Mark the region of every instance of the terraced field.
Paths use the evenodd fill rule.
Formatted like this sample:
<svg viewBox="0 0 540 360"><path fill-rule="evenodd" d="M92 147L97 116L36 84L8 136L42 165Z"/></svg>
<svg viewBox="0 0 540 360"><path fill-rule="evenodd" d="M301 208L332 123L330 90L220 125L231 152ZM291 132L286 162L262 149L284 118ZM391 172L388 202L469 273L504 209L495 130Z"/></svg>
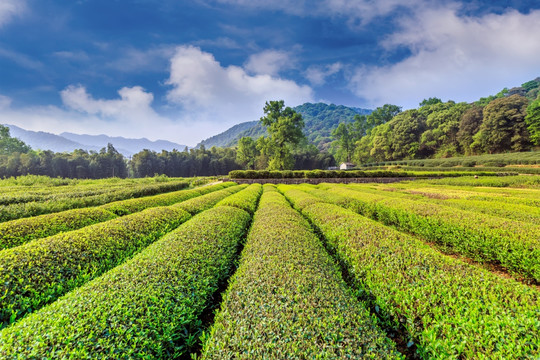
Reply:
<svg viewBox="0 0 540 360"><path fill-rule="evenodd" d="M393 184L248 185L224 183L138 197L128 196L121 200L11 220L0 222L0 359L184 359L189 358L222 359L539 359L540 349L540 188L523 188L444 185L426 180ZM52 201L48 196L31 198L38 204Z"/></svg>

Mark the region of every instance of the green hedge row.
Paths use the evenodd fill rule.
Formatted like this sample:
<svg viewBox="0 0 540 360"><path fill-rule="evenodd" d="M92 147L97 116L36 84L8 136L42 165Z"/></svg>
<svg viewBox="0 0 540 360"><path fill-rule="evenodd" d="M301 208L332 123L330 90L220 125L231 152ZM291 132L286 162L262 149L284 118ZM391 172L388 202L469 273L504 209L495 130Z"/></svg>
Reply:
<svg viewBox="0 0 540 360"><path fill-rule="evenodd" d="M227 197L219 202L218 202L216 206L230 206L239 208L253 214L257 208L258 200L262 193L262 185L258 184L252 184L243 190L237 193Z"/></svg>
<svg viewBox="0 0 540 360"><path fill-rule="evenodd" d="M3 249L21 245L32 240L54 235L58 233L75 230L93 224L105 221L114 218L118 215L122 216L143 210L150 207L164 206L169 205L198 196L202 193L206 193L224 188L232 185L235 183L224 183L191 190L182 190L174 192L152 196L115 202L99 207L67 210L62 212L37 216L29 218L18 219L6 222L0 224L0 250Z"/></svg>
<svg viewBox="0 0 540 360"><path fill-rule="evenodd" d="M162 206L166 206L190 199L213 191L220 190L235 184L232 182L228 182L207 186L199 187L194 189L178 191L170 193L161 194L153 196L131 199L109 203L100 207L119 216L121 216L134 213L150 207Z"/></svg>
<svg viewBox="0 0 540 360"><path fill-rule="evenodd" d="M18 323L0 332L0 357L5 358L124 359L170 359L183 357L198 340L201 329L201 314L217 289L219 284L229 273L241 239L247 230L250 220L249 214L240 209L222 206L199 214L162 239L150 246L131 260L60 299L51 305L29 316Z"/></svg>
<svg viewBox="0 0 540 360"><path fill-rule="evenodd" d="M358 301L344 282L338 269L305 219L289 205L285 198L272 187L266 185L244 249L241 256L240 266L230 282L219 312L203 346L201 359L320 359L373 358L382 359L401 358L394 345L376 325L365 307Z"/></svg>
<svg viewBox="0 0 540 360"><path fill-rule="evenodd" d="M510 271L530 282L540 282L540 225L511 220L480 213L452 208L430 203L416 201L403 198L397 199L381 191L377 194L358 190L353 186L327 185L328 191L341 197L341 202L349 202L346 206L363 215L370 217L387 225L395 226L400 230L415 234L427 240L437 243L446 248L445 251L463 254L481 262L499 263Z"/></svg>
<svg viewBox="0 0 540 360"><path fill-rule="evenodd" d="M167 207L156 207L77 230L34 241L17 247L0 251L0 285L0 293L6 294L0 300L0 323L4 326L37 309L121 263L185 221L193 214L203 211L213 206L222 199L242 189L248 185L237 185L220 190Z"/></svg>
<svg viewBox="0 0 540 360"><path fill-rule="evenodd" d="M439 185L462 186L485 187L512 187L531 188L536 189L540 188L540 176L534 176L520 175L522 176L500 177L489 176L477 178L470 177L454 178L448 178L429 180L430 183Z"/></svg>
<svg viewBox="0 0 540 360"><path fill-rule="evenodd" d="M193 215L213 207L220 201L226 198L231 195L236 193L246 188L249 185L237 185L233 186L224 188L224 189L208 193L199 197L190 199L174 205L172 206L185 210Z"/></svg>
<svg viewBox="0 0 540 360"><path fill-rule="evenodd" d="M229 172L229 178L233 180L236 179L277 179L300 178L360 178L415 177L437 177L441 176L448 177L471 176L471 172L443 172L439 171L429 172L412 172L383 170L367 171L355 170L341 171L335 170L288 171L245 170L237 170ZM481 176L496 175L495 172L478 171L474 174Z"/></svg>
<svg viewBox="0 0 540 360"><path fill-rule="evenodd" d="M184 180L176 182L168 182L149 185L140 185L117 190L109 193L106 192L91 196L80 196L81 188L74 191L74 196L69 198L53 196L51 199L43 201L35 201L24 203L17 203L0 206L0 222L21 218L45 214L58 212L71 209L102 205L108 203L129 198L147 196L172 191L184 189L189 187L189 181Z"/></svg>
<svg viewBox="0 0 540 360"><path fill-rule="evenodd" d="M529 194L525 191L521 191L523 196L510 196L514 194L502 193L496 193L484 194L477 192L436 187L428 187L418 184L381 185L378 189L392 191L385 191L385 195L398 198L405 198L432 203L458 209L477 212L519 221L528 222L534 224L540 224L540 194L535 193ZM353 189L359 188L362 192L381 193L371 188L358 184L350 184L349 187ZM534 197L538 197L537 204L534 204ZM524 202L531 204L527 206Z"/></svg>
<svg viewBox="0 0 540 360"><path fill-rule="evenodd" d="M381 162L377 163L366 164L362 166L398 165L419 166L433 167L444 166L460 166L469 167L478 165L498 167L508 165L529 165L540 164L540 151L528 151L530 152L512 153L490 154L470 156L455 157L447 158L423 159L403 160Z"/></svg>
<svg viewBox="0 0 540 360"><path fill-rule="evenodd" d="M13 248L0 251L0 324L4 326L49 303L66 293L118 265L189 218L189 214L179 208L157 207L134 214L97 224L81 229L41 239Z"/></svg>
<svg viewBox="0 0 540 360"><path fill-rule="evenodd" d="M358 292L375 307L380 319L397 330L405 329L410 337L410 344L416 345L418 354L423 358L458 359L516 359L535 358L540 355L539 308L540 292L513 280L500 277L485 270L441 254L419 240L335 205L320 202L305 206L303 212L324 236L355 281ZM285 188L286 195L292 199L295 194Z"/></svg>
<svg viewBox="0 0 540 360"><path fill-rule="evenodd" d="M42 215L30 218L23 218L0 223L0 250L17 246L35 239L41 238L57 234L57 233L75 230L86 226L115 218L116 215L106 210L98 208L85 208L83 209L74 209L56 213Z"/></svg>

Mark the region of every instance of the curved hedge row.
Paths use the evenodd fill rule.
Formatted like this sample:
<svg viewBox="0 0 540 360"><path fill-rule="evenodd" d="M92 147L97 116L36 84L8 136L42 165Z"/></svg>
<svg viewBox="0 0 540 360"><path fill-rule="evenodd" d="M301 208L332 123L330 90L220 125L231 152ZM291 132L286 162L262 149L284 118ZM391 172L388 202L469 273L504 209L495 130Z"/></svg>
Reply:
<svg viewBox="0 0 540 360"><path fill-rule="evenodd" d="M471 211L462 210L403 198L397 200L383 193L375 194L355 190L342 186L328 185L329 192L342 196L350 201L349 207L359 213L370 217L388 225L393 225L401 230L412 233L445 246L452 251L469 256L475 260L499 263L510 271L524 277L531 282L540 282L540 225L505 219Z"/></svg>
<svg viewBox="0 0 540 360"><path fill-rule="evenodd" d="M215 191L199 197L190 199L174 205L175 207L180 208L192 214L192 215L211 208L217 204L221 200L246 188L249 185L236 185L217 191Z"/></svg>
<svg viewBox="0 0 540 360"><path fill-rule="evenodd" d="M53 195L51 199L42 201L38 201L23 203L16 203L3 206L0 206L0 222L21 218L45 214L58 212L70 209L102 205L111 202L133 197L139 197L152 195L171 191L184 189L189 186L189 182L185 180L169 182L150 185L146 184L134 187L122 188L118 190L101 193L91 196L85 196L81 197L80 189L75 190L71 196L67 198L62 196L58 198Z"/></svg>
<svg viewBox="0 0 540 360"><path fill-rule="evenodd" d="M42 215L30 218L24 218L0 223L0 250L17 246L32 240L54 235L61 232L71 231L80 228L112 219L118 216L106 210L98 208L84 208L82 209L74 209L56 213Z"/></svg>
<svg viewBox="0 0 540 360"><path fill-rule="evenodd" d="M202 359L326 359L367 357L381 359L401 358L394 345L374 323L367 309L358 302L343 280L336 266L304 218L290 207L285 198L272 187L266 186L241 258L239 268L232 279L207 340L203 346Z"/></svg>
<svg viewBox="0 0 540 360"><path fill-rule="evenodd" d="M369 300L389 326L399 329L404 327L417 347L417 352L424 358L464 358L469 359L534 358L540 355L539 308L540 293L513 280L499 277L484 270L441 254L419 240L335 205L320 202L304 207L303 212L325 237L330 245L355 279L357 288ZM291 191L286 191L287 197L292 195Z"/></svg>
<svg viewBox="0 0 540 360"><path fill-rule="evenodd" d="M237 193L227 197L219 202L218 202L216 206L230 206L239 208L253 214L257 208L258 200L262 193L262 185L258 184L252 184L243 190Z"/></svg>
<svg viewBox="0 0 540 360"><path fill-rule="evenodd" d="M187 353L191 345L198 341L201 323L199 317L221 282L230 271L240 240L244 235L250 220L249 214L240 209L222 206L199 214L127 262L8 328L0 332L0 357L11 358L127 359L131 358L162 359L177 358Z"/></svg>
<svg viewBox="0 0 540 360"><path fill-rule="evenodd" d="M68 210L61 212L14 220L2 223L0 223L0 250L3 249L21 245L32 240L54 235L63 232L75 230L93 224L112 219L116 217L141 211L147 208L153 207L170 205L185 200L227 187L231 186L235 183L226 183L203 187L191 190L183 190L175 192L114 202L100 207Z"/></svg>
<svg viewBox="0 0 540 360"><path fill-rule="evenodd" d="M149 197L138 198L109 203L100 207L104 209L120 216L134 213L150 207L162 206L166 206L190 199L214 191L223 189L234 185L233 181L214 185L200 187L189 190L184 190L171 193L162 194Z"/></svg>
<svg viewBox="0 0 540 360"><path fill-rule="evenodd" d="M0 251L0 324L0 328L37 309L121 263L189 218L189 214L179 208L157 207L134 214L90 226L86 228L69 232L38 240L13 248Z"/></svg>

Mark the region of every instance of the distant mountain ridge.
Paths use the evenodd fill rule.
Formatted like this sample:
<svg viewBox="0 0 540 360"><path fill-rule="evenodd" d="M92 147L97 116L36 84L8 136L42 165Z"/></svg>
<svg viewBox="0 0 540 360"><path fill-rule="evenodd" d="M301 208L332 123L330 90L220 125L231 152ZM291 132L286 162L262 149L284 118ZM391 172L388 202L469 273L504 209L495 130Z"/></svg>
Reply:
<svg viewBox="0 0 540 360"><path fill-rule="evenodd" d="M319 103L305 103L305 104L292 108L301 114L304 120L305 124L304 132L309 142L314 144L320 149L326 149L332 140L331 135L332 130L336 128L340 122L353 122L355 115L365 115L370 114L373 110L331 104ZM241 137L251 137L255 139L259 137L267 134L266 129L257 121L251 121L238 124L223 132L200 142L197 147L204 145L207 149L213 146L220 147L235 147Z"/></svg>
<svg viewBox="0 0 540 360"><path fill-rule="evenodd" d="M4 124L10 129L10 133L12 137L18 138L30 146L33 150L50 150L54 152L71 152L77 149L81 149L89 151L98 151L106 146L110 143L122 154L127 157L146 149L152 150L158 152L165 150L171 151L174 149L182 150L187 146L163 140L152 141L145 138L138 139L134 139L119 137L112 137L105 135L81 135L65 132L59 135L41 131L36 131L26 130L14 125Z"/></svg>

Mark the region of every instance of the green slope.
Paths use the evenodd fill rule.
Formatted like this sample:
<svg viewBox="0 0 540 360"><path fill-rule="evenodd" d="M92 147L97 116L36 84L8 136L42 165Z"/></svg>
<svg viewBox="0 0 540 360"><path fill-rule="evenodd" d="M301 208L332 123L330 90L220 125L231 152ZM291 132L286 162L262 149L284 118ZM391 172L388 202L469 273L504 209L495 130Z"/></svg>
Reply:
<svg viewBox="0 0 540 360"><path fill-rule="evenodd" d="M310 103L305 104L292 108L303 116L305 123L304 133L310 142L316 145L321 149L325 148L331 140L330 135L332 130L337 127L340 122L352 122L356 114L370 114L371 110L349 107L341 105L318 103L314 104ZM230 147L235 146L240 138L246 136L251 137L255 139L261 136L266 136L266 129L256 121L251 121L236 125L224 132L202 141L198 146L203 145L207 148L214 146L219 147Z"/></svg>

